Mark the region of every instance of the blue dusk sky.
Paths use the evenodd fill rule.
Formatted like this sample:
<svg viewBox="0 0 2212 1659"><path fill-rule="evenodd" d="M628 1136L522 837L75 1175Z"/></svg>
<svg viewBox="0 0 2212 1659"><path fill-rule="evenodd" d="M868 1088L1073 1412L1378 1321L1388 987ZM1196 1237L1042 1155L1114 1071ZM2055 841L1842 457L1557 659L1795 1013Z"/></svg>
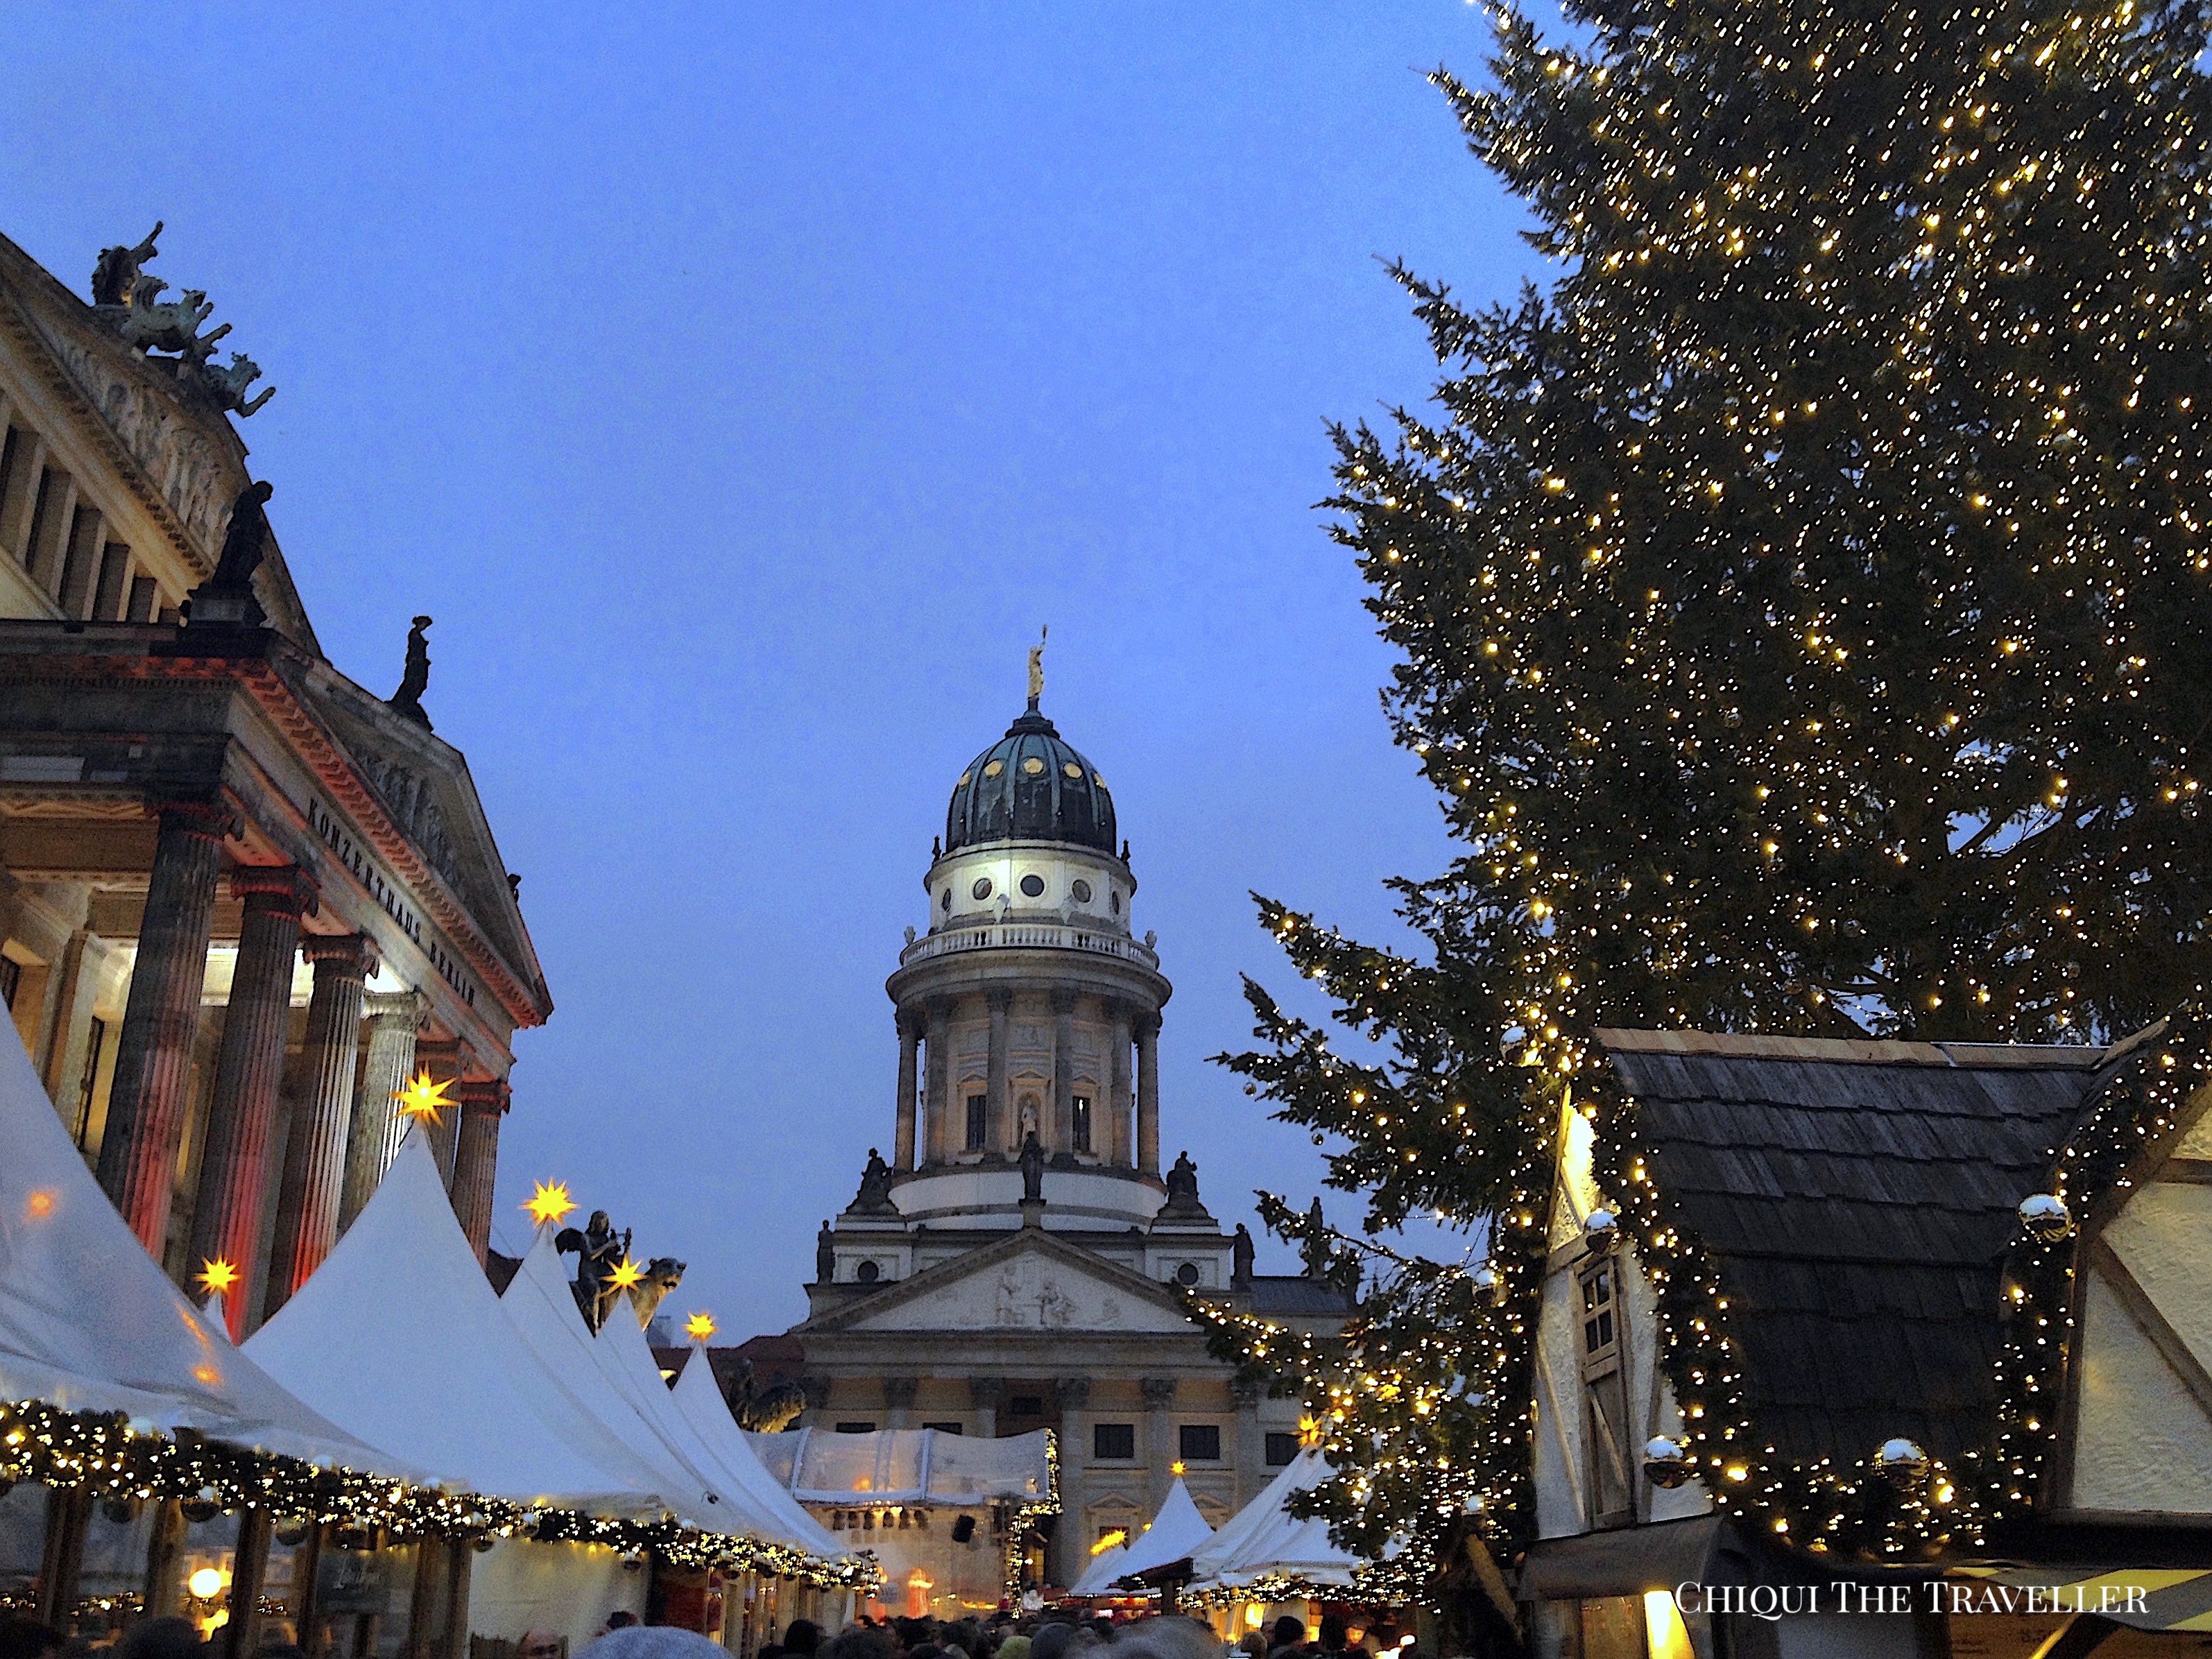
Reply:
<svg viewBox="0 0 2212 1659"><path fill-rule="evenodd" d="M1022 708L1025 649L1049 623L1046 710L1110 780L1140 884L1133 912L1176 987L1161 1039L1164 1155L1188 1147L1224 1226L1249 1217L1252 1188L1315 1193L1321 1154L1205 1058L1249 1037L1238 975L1289 980L1247 896L1256 888L1369 936L1397 938L1383 878L1433 872L1449 854L1437 806L1378 710L1390 659L1314 503L1330 490L1326 427L1425 395L1436 368L1381 259L1399 256L1473 298L1506 297L1540 265L1423 71L1480 73L1489 25L1463 0L1292 5L184 7L160 20L74 3L11 8L0 133L0 228L80 291L99 248L167 221L157 273L208 293L278 395L242 428L291 568L333 662L380 694L397 685L409 617L433 614L428 712L471 763L558 1004L548 1027L519 1034L494 1243L519 1249L532 1179L557 1177L691 1271L669 1311L711 1309L732 1338L802 1317L816 1225L851 1198L868 1147L890 1148L896 1042L884 991L956 776Z"/></svg>

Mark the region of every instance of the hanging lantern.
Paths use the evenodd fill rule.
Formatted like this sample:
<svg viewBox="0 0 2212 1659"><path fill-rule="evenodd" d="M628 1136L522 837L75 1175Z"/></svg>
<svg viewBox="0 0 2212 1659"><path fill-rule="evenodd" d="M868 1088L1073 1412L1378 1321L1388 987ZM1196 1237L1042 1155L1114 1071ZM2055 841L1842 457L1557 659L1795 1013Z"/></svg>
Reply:
<svg viewBox="0 0 2212 1659"><path fill-rule="evenodd" d="M1674 1490L1687 1483L1693 1473L1689 1453L1680 1442L1669 1437L1661 1436L1649 1440L1644 1446L1643 1468L1646 1478L1656 1486L1667 1490Z"/></svg>
<svg viewBox="0 0 2212 1659"><path fill-rule="evenodd" d="M473 1549L479 1553L487 1553L492 1550L495 1542L495 1538L488 1534L477 1535L471 1541Z"/></svg>
<svg viewBox="0 0 2212 1659"><path fill-rule="evenodd" d="M2063 1200L2052 1193L2038 1193L2024 1200L2017 1208L2021 1222L2032 1237L2043 1243L2056 1243L2067 1237L2074 1229L2069 1211Z"/></svg>
<svg viewBox="0 0 2212 1659"><path fill-rule="evenodd" d="M1875 1455L1875 1468L1892 1486L1900 1491L1911 1490L1925 1480L1932 1462L1926 1452L1914 1441L1899 1437L1884 1442Z"/></svg>
<svg viewBox="0 0 2212 1659"><path fill-rule="evenodd" d="M286 1547L297 1547L306 1540L309 1528L309 1522L303 1517L294 1516L283 1518L272 1531L275 1541Z"/></svg>
<svg viewBox="0 0 2212 1659"><path fill-rule="evenodd" d="M1504 1291L1502 1280L1493 1267L1486 1263L1476 1270L1472 1277L1474 1288L1485 1299L1494 1304L1502 1302Z"/></svg>
<svg viewBox="0 0 2212 1659"><path fill-rule="evenodd" d="M99 1508L104 1518L113 1524L126 1525L135 1517L137 1505L131 1499L121 1498L108 1498L101 1500Z"/></svg>
<svg viewBox="0 0 2212 1659"><path fill-rule="evenodd" d="M1619 1234L1619 1222L1616 1214L1607 1208L1599 1207L1592 1210L1585 1220L1583 1231L1586 1249L1591 1255L1602 1254L1611 1249Z"/></svg>
<svg viewBox="0 0 2212 1659"><path fill-rule="evenodd" d="M185 1520L195 1524L204 1523L222 1511L216 1490L211 1486L203 1486L194 1498L185 1500L179 1506Z"/></svg>

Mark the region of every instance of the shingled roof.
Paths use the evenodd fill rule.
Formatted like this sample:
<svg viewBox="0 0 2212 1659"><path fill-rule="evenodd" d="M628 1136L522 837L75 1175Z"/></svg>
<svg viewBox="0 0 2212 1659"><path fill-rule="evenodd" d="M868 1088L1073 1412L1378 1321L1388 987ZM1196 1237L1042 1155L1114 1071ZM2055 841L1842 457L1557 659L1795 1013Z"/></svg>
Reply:
<svg viewBox="0 0 2212 1659"><path fill-rule="evenodd" d="M1859 1461L1891 1437L1907 1436L1947 1462L1990 1443L1994 1431L2001 1267L2022 1198L2045 1188L2053 1156L2092 1099L2133 1060L2150 1031L2114 1047L1945 1044L1837 1041L1612 1030L1596 1034L1636 1103L1638 1127L1654 1149L1656 1182L1715 1265L1727 1292L1753 1418L1790 1462Z"/></svg>

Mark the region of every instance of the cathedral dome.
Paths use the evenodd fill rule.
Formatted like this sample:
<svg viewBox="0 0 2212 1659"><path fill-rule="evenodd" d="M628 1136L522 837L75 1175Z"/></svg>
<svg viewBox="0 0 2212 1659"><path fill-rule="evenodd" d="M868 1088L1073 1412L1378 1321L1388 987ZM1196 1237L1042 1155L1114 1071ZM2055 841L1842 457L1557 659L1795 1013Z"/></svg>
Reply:
<svg viewBox="0 0 2212 1659"><path fill-rule="evenodd" d="M1003 738L976 757L961 775L951 798L943 851L947 854L981 843L1013 840L1061 842L1094 848L1113 856L1116 845L1115 818L1110 797L1094 764L1062 739L1033 699L1027 711L1012 723Z"/></svg>

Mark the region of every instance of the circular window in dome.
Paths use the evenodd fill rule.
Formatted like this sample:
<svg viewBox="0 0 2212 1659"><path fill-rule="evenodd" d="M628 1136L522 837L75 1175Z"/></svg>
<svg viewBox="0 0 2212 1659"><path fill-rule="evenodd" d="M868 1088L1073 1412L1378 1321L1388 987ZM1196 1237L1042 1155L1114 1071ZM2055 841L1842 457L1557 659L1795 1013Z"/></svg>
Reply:
<svg viewBox="0 0 2212 1659"><path fill-rule="evenodd" d="M859 1263L855 1272L856 1281L866 1284L874 1282L879 1278L880 1269L878 1264L871 1259ZM1194 1274L1195 1269L1192 1267L1191 1270Z"/></svg>
<svg viewBox="0 0 2212 1659"><path fill-rule="evenodd" d="M986 764L983 769L983 775L986 779L996 778L1003 770L1003 763L994 760Z"/></svg>
<svg viewBox="0 0 2212 1659"><path fill-rule="evenodd" d="M1026 896L1033 899L1040 897L1044 894L1046 884L1042 877L1034 873L1024 875L1019 884L1021 892Z"/></svg>
<svg viewBox="0 0 2212 1659"><path fill-rule="evenodd" d="M1178 1266L1174 1275L1176 1283L1184 1286L1194 1286L1199 1282L1200 1271L1195 1262L1185 1261Z"/></svg>
<svg viewBox="0 0 2212 1659"><path fill-rule="evenodd" d="M1091 780L1094 784L1102 789L1105 787L1102 775L1096 772L1091 775Z"/></svg>
<svg viewBox="0 0 2212 1659"><path fill-rule="evenodd" d="M1045 769L1045 763L1040 758L1033 756L1023 760L1023 771L1028 775L1034 776L1041 775Z"/></svg>
<svg viewBox="0 0 2212 1659"><path fill-rule="evenodd" d="M950 885L941 892L940 909L948 913L952 899Z"/></svg>
<svg viewBox="0 0 2212 1659"><path fill-rule="evenodd" d="M1079 878L1072 884L1072 894L1079 903L1089 903L1092 897L1092 890L1087 881Z"/></svg>
<svg viewBox="0 0 2212 1659"><path fill-rule="evenodd" d="M972 774L969 771L963 771L958 779L957 787L964 787L970 784Z"/></svg>
<svg viewBox="0 0 2212 1659"><path fill-rule="evenodd" d="M988 898L993 891L993 882L988 876L977 878L971 889L971 894L974 899L980 901Z"/></svg>
<svg viewBox="0 0 2212 1659"><path fill-rule="evenodd" d="M1082 768L1073 763L1064 764L1063 770L1067 778L1079 781L1083 776Z"/></svg>

